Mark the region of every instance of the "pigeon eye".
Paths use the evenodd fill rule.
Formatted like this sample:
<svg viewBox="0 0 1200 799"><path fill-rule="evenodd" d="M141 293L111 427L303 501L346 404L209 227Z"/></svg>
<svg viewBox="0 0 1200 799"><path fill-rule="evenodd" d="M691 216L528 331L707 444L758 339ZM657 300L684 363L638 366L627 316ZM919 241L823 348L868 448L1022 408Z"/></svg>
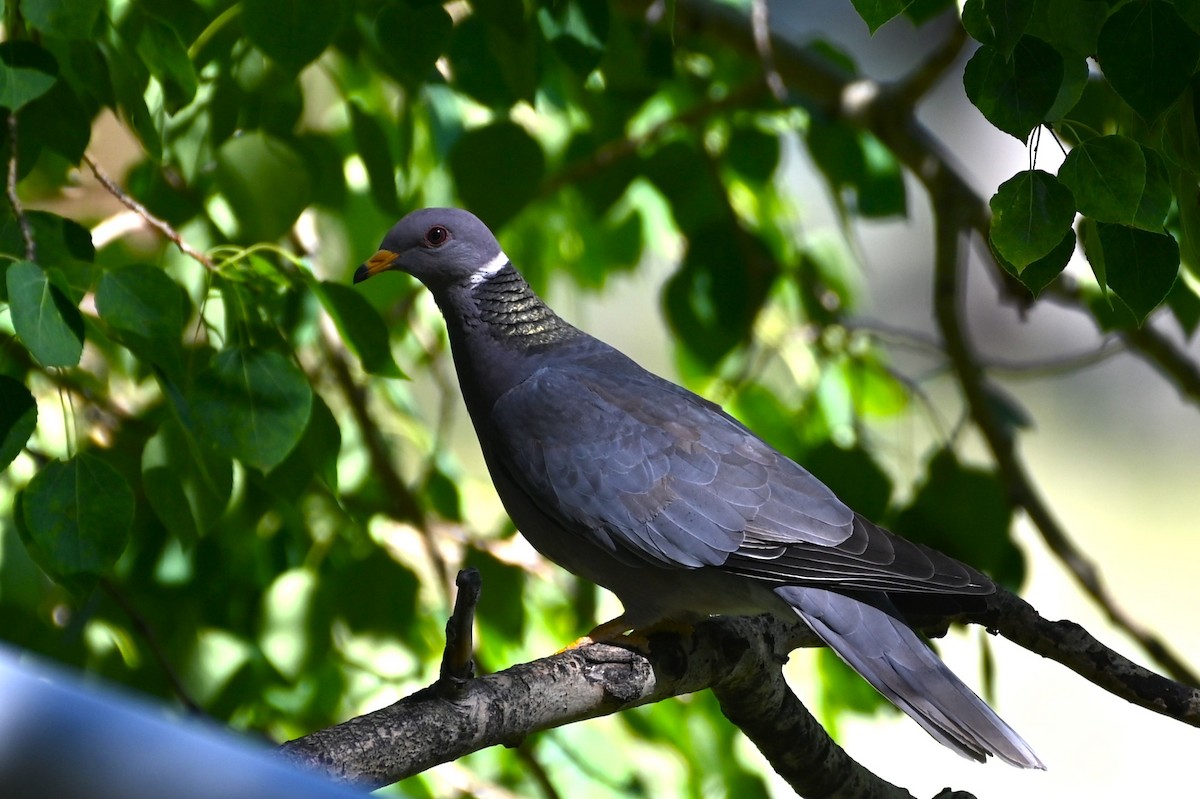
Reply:
<svg viewBox="0 0 1200 799"><path fill-rule="evenodd" d="M439 225L435 225L428 230L425 235L424 242L425 246L435 248L441 246L451 238L450 232L444 227Z"/></svg>

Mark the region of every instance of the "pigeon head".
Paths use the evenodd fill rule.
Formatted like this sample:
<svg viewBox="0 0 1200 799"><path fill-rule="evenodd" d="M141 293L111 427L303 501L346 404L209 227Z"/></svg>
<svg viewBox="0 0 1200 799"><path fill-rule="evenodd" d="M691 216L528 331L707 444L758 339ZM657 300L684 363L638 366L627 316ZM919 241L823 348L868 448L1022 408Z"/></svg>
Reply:
<svg viewBox="0 0 1200 799"><path fill-rule="evenodd" d="M510 262L491 231L474 215L464 210L449 208L427 208L410 213L398 222L385 236L378 251L355 271L354 282L358 283L382 271L395 270L409 273L433 291L468 281L478 282L501 269Z"/></svg>

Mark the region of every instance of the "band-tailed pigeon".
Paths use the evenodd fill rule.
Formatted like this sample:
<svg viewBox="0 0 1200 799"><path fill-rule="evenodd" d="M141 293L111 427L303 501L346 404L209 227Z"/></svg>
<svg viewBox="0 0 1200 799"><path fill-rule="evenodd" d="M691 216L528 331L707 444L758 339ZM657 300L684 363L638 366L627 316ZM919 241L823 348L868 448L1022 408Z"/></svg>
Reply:
<svg viewBox="0 0 1200 799"><path fill-rule="evenodd" d="M356 283L389 268L407 272L428 286L445 318L462 392L498 494L519 530L542 553L565 568L616 593L625 613L596 630L607 636L665 621L687 622L711 614L796 614L859 674L943 744L979 762L992 754L1019 767L1044 768L1027 743L955 676L902 618L892 599L908 594L987 595L996 589L987 577L950 557L895 536L854 512L808 471L781 454L715 404L645 370L622 353L565 322L532 291L483 222L462 209L429 208L408 214L385 235L380 250L355 272Z"/></svg>

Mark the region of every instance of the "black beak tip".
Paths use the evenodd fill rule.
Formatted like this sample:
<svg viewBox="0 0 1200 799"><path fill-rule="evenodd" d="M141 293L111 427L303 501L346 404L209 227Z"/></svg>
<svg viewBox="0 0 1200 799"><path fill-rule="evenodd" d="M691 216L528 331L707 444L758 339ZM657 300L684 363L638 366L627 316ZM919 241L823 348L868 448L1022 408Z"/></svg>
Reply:
<svg viewBox="0 0 1200 799"><path fill-rule="evenodd" d="M370 272L367 264L364 263L357 268L352 279L354 284L360 283L370 277Z"/></svg>

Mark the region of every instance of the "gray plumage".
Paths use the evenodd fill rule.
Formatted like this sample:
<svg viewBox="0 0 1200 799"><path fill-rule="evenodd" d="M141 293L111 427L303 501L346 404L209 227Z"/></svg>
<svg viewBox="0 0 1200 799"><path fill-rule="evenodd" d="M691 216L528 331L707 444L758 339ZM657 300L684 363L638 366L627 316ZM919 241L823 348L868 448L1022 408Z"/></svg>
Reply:
<svg viewBox="0 0 1200 799"><path fill-rule="evenodd" d="M463 395L499 496L519 529L539 551L564 567L615 592L626 612L605 629L633 629L668 620L688 622L710 614L794 613L804 620L838 655L935 738L966 757L982 761L991 753L1016 766L1044 768L1028 745L952 673L904 621L895 606L906 594L987 595L996 589L987 577L954 559L891 534L852 511L810 473L769 446L718 406L645 370L623 354L563 321L533 293L484 224L464 210L433 208L410 213L385 236L379 252L355 272L355 283L387 268L408 272L429 287L445 318Z"/></svg>

